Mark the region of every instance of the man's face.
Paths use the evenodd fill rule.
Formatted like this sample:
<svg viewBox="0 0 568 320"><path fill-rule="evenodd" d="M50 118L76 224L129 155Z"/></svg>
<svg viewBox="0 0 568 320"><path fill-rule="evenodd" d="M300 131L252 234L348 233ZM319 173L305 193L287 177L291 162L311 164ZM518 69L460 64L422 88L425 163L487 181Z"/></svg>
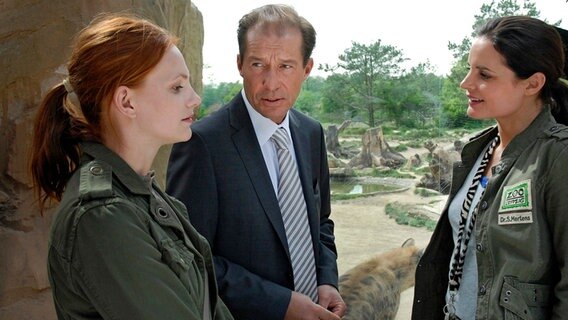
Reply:
<svg viewBox="0 0 568 320"><path fill-rule="evenodd" d="M244 87L247 98L255 110L267 118L278 124L282 122L287 112L294 104L300 92L303 81L307 78L313 66L313 60L310 58L307 64L303 66L302 45L302 35L299 29L288 27L280 32L276 30L271 26L255 26L248 31L246 38L246 49L243 57L239 55L237 60L239 72L243 78Z"/></svg>

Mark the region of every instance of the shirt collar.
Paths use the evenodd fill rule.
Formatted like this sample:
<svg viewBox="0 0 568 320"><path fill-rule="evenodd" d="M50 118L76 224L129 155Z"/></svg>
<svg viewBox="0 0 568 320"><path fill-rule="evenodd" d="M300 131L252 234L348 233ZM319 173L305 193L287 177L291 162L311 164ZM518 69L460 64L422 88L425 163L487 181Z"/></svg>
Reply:
<svg viewBox="0 0 568 320"><path fill-rule="evenodd" d="M262 115L252 107L251 103L247 99L244 89L241 92L244 101L254 129L260 146L264 145L271 137L278 128L285 128L290 136L289 121L289 111L286 115L284 119L281 124L277 124Z"/></svg>

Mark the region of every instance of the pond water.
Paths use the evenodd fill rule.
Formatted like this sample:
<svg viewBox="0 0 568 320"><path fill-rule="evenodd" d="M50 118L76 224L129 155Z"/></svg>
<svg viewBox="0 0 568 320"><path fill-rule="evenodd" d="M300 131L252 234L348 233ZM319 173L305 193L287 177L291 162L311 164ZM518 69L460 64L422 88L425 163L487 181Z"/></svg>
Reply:
<svg viewBox="0 0 568 320"><path fill-rule="evenodd" d="M337 181L331 180L330 184L331 190L331 194L365 194L381 192L388 192L397 190L401 189L401 186L391 184L377 183L364 183L353 181Z"/></svg>

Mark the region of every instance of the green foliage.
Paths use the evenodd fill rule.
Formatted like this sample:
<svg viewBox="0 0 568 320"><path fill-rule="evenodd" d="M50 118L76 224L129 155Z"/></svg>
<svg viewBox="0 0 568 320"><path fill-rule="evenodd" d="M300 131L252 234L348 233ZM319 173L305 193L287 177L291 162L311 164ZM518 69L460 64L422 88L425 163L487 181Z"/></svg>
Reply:
<svg viewBox="0 0 568 320"><path fill-rule="evenodd" d="M348 200L364 197L367 197L371 195L367 194L349 194L342 193L338 194L331 194L330 199L331 201Z"/></svg>
<svg viewBox="0 0 568 320"><path fill-rule="evenodd" d="M382 177L394 178L407 179L411 179L416 178L411 174L407 173L403 173L397 170L389 168L384 168L370 168L370 170L364 169L359 170L355 170L355 175L359 176Z"/></svg>
<svg viewBox="0 0 568 320"><path fill-rule="evenodd" d="M295 108L301 111L305 114L313 116L317 116L319 113L319 106L321 98L319 93L314 91L310 91L304 90L298 97L295 104Z"/></svg>
<svg viewBox="0 0 568 320"><path fill-rule="evenodd" d="M439 99L443 78L435 74L434 68L428 63L421 63L402 76L392 83L393 87L390 95L387 96L385 106L387 113L387 119L394 122L397 127L425 127L434 123L439 116L441 103Z"/></svg>
<svg viewBox="0 0 568 320"><path fill-rule="evenodd" d="M203 115L207 114L211 110L215 110L227 103L242 89L242 84L239 82L233 82L231 83L223 82L218 84L210 84L204 85L203 93L201 97L202 101L200 111L200 115L203 114Z"/></svg>
<svg viewBox="0 0 568 320"><path fill-rule="evenodd" d="M418 168L413 168L413 172L414 172L419 175L431 174L431 171L429 167L416 167Z"/></svg>
<svg viewBox="0 0 568 320"><path fill-rule="evenodd" d="M468 103L467 98L459 85L461 81L467 73L468 69L467 61L462 60L457 62L452 68L450 73L444 81L441 94L443 103L442 108L444 117L440 121L440 126L454 128L463 126L468 122L473 121L467 116L466 112Z"/></svg>
<svg viewBox="0 0 568 320"><path fill-rule="evenodd" d="M408 150L408 147L404 144L400 144L396 146L393 149L398 152L402 152Z"/></svg>
<svg viewBox="0 0 568 320"><path fill-rule="evenodd" d="M406 142L406 146L412 148L421 148L423 146L423 142L418 140L410 140Z"/></svg>
<svg viewBox="0 0 568 320"><path fill-rule="evenodd" d="M402 74L401 64L408 59L403 57L402 51L391 45L383 45L380 39L369 45L361 44L356 42L352 42L352 46L344 51L338 58L340 62L333 66L326 65L321 68L327 71L340 71L340 76L334 78L334 84L342 87L341 93L348 93L349 102L350 108L357 110L364 110L366 121L371 127L375 127L375 114L382 105L388 87L387 83ZM336 94L333 93L330 100L335 101L339 100Z"/></svg>
<svg viewBox="0 0 568 320"><path fill-rule="evenodd" d="M310 77L303 83L302 90L297 99L295 104L295 108L296 108L304 113L313 117L319 117L321 111L322 91L326 80L321 77Z"/></svg>
<svg viewBox="0 0 568 320"><path fill-rule="evenodd" d="M341 137L352 136L360 137L361 136L368 130L368 127L359 127L353 128L349 127L345 129L340 133L340 135Z"/></svg>
<svg viewBox="0 0 568 320"><path fill-rule="evenodd" d="M415 194L420 196L423 197L430 197L437 196L441 195L441 193L431 189L417 187L414 191Z"/></svg>
<svg viewBox="0 0 568 320"><path fill-rule="evenodd" d="M395 202L393 203L388 203L385 207L385 212L389 217L394 219L398 224L411 226L414 227L423 227L430 231L433 231L435 227L437 222L431 219L425 215L415 212L413 212L411 207Z"/></svg>
<svg viewBox="0 0 568 320"><path fill-rule="evenodd" d="M355 121L363 121L373 127L377 125L380 119L381 126L385 121L393 121L397 126L422 127L439 123L438 119L441 112L441 102L439 98L443 77L436 75L434 69L429 62L418 64L407 72L399 65L406 60L401 51L394 46L384 45L379 40L369 45L365 45L354 42L351 48L346 49L344 54L339 56L340 61L336 66L323 65L320 69L333 72L326 80L322 101L322 115L327 120L351 119Z"/></svg>

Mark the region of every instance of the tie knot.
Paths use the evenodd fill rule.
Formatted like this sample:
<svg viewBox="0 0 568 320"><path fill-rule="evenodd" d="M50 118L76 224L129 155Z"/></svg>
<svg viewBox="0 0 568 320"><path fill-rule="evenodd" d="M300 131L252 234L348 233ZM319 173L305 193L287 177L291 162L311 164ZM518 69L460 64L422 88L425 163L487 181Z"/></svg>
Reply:
<svg viewBox="0 0 568 320"><path fill-rule="evenodd" d="M286 129L284 128L278 128L272 136L271 138L275 143L277 148L280 149L288 149L288 141L289 141Z"/></svg>

